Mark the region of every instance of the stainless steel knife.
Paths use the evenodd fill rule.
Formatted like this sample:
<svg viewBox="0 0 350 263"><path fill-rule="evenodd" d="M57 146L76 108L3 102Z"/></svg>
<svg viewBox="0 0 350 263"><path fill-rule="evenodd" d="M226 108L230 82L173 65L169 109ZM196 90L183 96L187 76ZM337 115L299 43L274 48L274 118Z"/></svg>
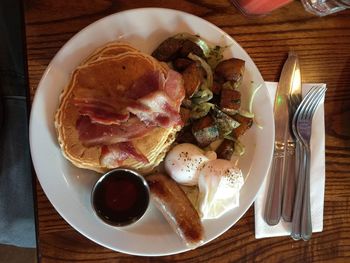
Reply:
<svg viewBox="0 0 350 263"><path fill-rule="evenodd" d="M293 134L292 127L292 121L294 114L302 99L302 95L301 72L298 58L295 52L289 55L294 57L294 74L292 78L293 80L289 98L289 129L285 159L284 177L283 196L282 210L281 214L284 221L288 222L292 221L295 194L298 171L296 170L299 166L298 162L300 158L299 157L302 153L301 154L300 144L297 144Z"/></svg>
<svg viewBox="0 0 350 263"><path fill-rule="evenodd" d="M289 100L289 96L292 89L296 70L297 58L293 52L290 52L282 70L275 97L274 104L275 134L274 154L270 172L270 179L268 192L265 207L265 213L264 217L267 224L272 225L276 225L280 220L281 216L283 181L283 177L285 162L285 157L287 141L290 132L289 128L290 112L289 107L290 105Z"/></svg>

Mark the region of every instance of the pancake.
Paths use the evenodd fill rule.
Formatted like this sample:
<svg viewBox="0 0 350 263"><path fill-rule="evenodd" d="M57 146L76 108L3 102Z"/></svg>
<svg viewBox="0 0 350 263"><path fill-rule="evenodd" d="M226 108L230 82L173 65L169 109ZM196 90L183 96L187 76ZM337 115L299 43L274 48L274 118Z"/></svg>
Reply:
<svg viewBox="0 0 350 263"><path fill-rule="evenodd" d="M119 166L118 164L107 166L101 163L100 159L101 155L101 146L85 147L79 139L79 134L76 128L76 122L80 115L77 108L71 102L77 92L81 89L96 89L107 90L121 95L139 78L148 72L157 71L167 73L168 68L149 55L143 54L125 43L113 43L101 48L95 52L78 67L73 73L69 83L60 96L60 104L55 116L55 125L57 133L58 141L64 156L74 165L81 168L90 169L102 173ZM175 134L181 127L164 128L158 127L143 137L132 140L133 145L149 160L149 163L143 163L131 158L127 158L122 164L123 167L134 169L144 174L150 173L163 159L168 149L175 139Z"/></svg>
<svg viewBox="0 0 350 263"><path fill-rule="evenodd" d="M100 48L99 48L88 57L82 64L84 65L97 60L100 58L117 56L117 55L128 52L139 52L139 50L138 50L127 43L123 42L110 42L104 46Z"/></svg>

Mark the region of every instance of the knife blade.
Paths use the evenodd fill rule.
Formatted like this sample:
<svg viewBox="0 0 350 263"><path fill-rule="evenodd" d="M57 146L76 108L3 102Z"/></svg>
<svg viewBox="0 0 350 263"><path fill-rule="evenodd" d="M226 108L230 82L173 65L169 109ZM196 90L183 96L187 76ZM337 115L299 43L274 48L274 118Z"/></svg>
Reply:
<svg viewBox="0 0 350 263"><path fill-rule="evenodd" d="M265 220L268 225L275 225L279 223L281 216L282 198L283 174L285 163L285 157L287 140L289 132L289 116L290 112L289 108L290 104L289 100L289 96L293 86L293 79L295 74L297 57L295 56L293 52L290 52L282 70L277 89L274 102L275 135L274 152L270 173L270 179L268 192L265 207L265 212L264 216Z"/></svg>
<svg viewBox="0 0 350 263"><path fill-rule="evenodd" d="M294 114L302 99L302 95L301 72L298 57L296 53L292 53L291 56L294 56L294 66L295 68L293 78L292 87L290 92L289 101L290 105L289 106L289 129L287 141L285 160L284 176L283 197L282 210L281 214L283 219L287 222L291 222L292 220L293 211L295 195L296 184L298 172L296 169L299 167L298 161L301 154L300 144L297 144L292 130L292 121Z"/></svg>

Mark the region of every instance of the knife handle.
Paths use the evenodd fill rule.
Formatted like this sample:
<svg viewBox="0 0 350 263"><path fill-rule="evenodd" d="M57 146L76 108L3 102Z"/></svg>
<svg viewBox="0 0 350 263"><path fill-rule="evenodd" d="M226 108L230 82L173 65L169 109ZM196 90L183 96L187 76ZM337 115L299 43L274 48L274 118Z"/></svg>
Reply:
<svg viewBox="0 0 350 263"><path fill-rule="evenodd" d="M279 223L281 215L282 195L282 180L284 161L285 160L284 145L279 146L276 142L275 149L271 169L269 188L267 197L265 205L265 220L268 225L275 225Z"/></svg>
<svg viewBox="0 0 350 263"><path fill-rule="evenodd" d="M296 179L296 166L297 166L296 162L298 153L298 149L296 149L296 144L292 141L288 141L288 145L286 150L285 163L285 177L283 189L282 216L283 220L287 222L291 222L292 220L294 201L295 197Z"/></svg>

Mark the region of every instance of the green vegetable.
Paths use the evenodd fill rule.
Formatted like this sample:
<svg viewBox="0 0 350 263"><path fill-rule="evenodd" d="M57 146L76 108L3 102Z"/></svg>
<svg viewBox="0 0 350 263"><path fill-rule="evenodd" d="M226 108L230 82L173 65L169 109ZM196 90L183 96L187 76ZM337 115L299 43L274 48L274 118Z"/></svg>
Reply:
<svg viewBox="0 0 350 263"><path fill-rule="evenodd" d="M191 113L191 118L194 119L198 119L203 117L207 115L212 108L214 108L214 104L206 102L205 103L197 104L192 108Z"/></svg>
<svg viewBox="0 0 350 263"><path fill-rule="evenodd" d="M214 69L219 62L223 59L223 53L226 47L222 47L217 45L218 46L214 46L216 47L210 49L209 55L207 59L207 63L209 64L212 69Z"/></svg>
<svg viewBox="0 0 350 263"><path fill-rule="evenodd" d="M236 140L235 143L233 155L240 156L244 155L245 151L245 146L238 140Z"/></svg>
<svg viewBox="0 0 350 263"><path fill-rule="evenodd" d="M245 147L240 141L235 138L234 138L230 135L225 136L224 138L235 142L234 144L234 148L233 155L237 156L241 156L244 155L245 151Z"/></svg>
<svg viewBox="0 0 350 263"><path fill-rule="evenodd" d="M258 92L258 91L262 86L262 84L261 84L257 86L254 90L251 96L250 97L248 105L250 106L248 106L248 110L251 114L252 112L252 105L257 92ZM252 87L254 83L252 80Z"/></svg>
<svg viewBox="0 0 350 263"><path fill-rule="evenodd" d="M213 84L213 73L211 68L205 60L198 56L194 54L190 53L188 56L188 58L193 59L191 60L198 61L201 65L204 70L205 70L206 74L206 81L203 83L202 84L203 88L201 89L209 89Z"/></svg>
<svg viewBox="0 0 350 263"><path fill-rule="evenodd" d="M240 114L243 116L250 118L253 118L255 123L256 124L258 128L262 129L262 126L255 120L255 116L252 109L253 102L255 97L257 93L260 89L262 86L262 84L258 85L255 89L254 88L254 82L252 81L251 83L252 87L254 89L253 91L249 99L248 104L248 112L246 111L240 110Z"/></svg>
<svg viewBox="0 0 350 263"><path fill-rule="evenodd" d="M207 89L199 89L192 97L192 102L196 104L200 104L208 101L212 99L213 98L213 94L211 90Z"/></svg>
<svg viewBox="0 0 350 263"><path fill-rule="evenodd" d="M233 116L239 112L239 110L227 109L222 109L222 111L230 116Z"/></svg>
<svg viewBox="0 0 350 263"><path fill-rule="evenodd" d="M247 118L254 118L254 113L243 110L239 110L239 114Z"/></svg>

